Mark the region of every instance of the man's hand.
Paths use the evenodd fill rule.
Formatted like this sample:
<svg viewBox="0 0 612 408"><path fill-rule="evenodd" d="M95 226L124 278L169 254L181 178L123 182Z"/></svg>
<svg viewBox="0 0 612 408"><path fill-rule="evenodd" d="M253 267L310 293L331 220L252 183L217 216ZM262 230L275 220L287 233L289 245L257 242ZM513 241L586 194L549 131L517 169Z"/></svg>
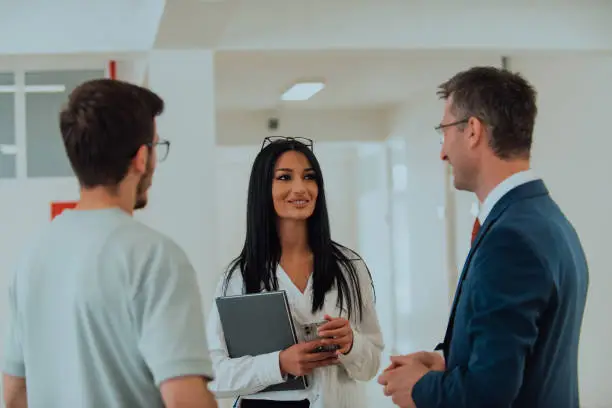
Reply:
<svg viewBox="0 0 612 408"><path fill-rule="evenodd" d="M5 406L8 408L27 408L27 394L26 379L21 377L17 377L6 374L3 374L3 389Z"/></svg>
<svg viewBox="0 0 612 408"><path fill-rule="evenodd" d="M400 367L409 363L413 360L416 360L420 362L432 371L445 371L445 361L443 356L438 353L434 352L422 351L410 354L401 356L391 356L391 365L386 368L385 371Z"/></svg>
<svg viewBox="0 0 612 408"><path fill-rule="evenodd" d="M208 387L209 380L200 376L184 376L166 380L161 384L160 389L165 407L170 408L217 408L218 406L214 396Z"/></svg>
<svg viewBox="0 0 612 408"><path fill-rule="evenodd" d="M391 397L394 404L402 408L416 408L412 396L412 390L415 384L428 372L434 370L439 371L444 369L444 360L438 353L420 352L404 356L391 357L392 364L379 376L378 381L384 388L384 394Z"/></svg>

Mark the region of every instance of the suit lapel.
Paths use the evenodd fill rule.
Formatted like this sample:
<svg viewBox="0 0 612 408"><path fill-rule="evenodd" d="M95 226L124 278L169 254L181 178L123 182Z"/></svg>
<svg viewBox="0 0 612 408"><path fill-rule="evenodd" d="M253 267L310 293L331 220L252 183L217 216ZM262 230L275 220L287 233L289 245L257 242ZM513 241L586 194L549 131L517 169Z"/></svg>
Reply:
<svg viewBox="0 0 612 408"><path fill-rule="evenodd" d="M450 348L450 343L452 339L452 335L457 305L462 291L463 283L467 276L473 256L488 231L511 204L518 201L535 196L549 194L542 180L535 180L516 187L503 196L495 205L486 219L484 224L479 230L466 258L455 294L447 327L443 343L439 344L435 350L442 349L446 358L448 358L448 352Z"/></svg>

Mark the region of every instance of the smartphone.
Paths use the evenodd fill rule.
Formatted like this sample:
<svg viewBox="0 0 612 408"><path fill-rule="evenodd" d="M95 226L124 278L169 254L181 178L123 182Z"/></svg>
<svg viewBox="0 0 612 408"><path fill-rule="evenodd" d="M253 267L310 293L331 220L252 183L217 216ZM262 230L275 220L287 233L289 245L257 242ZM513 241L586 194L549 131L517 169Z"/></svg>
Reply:
<svg viewBox="0 0 612 408"><path fill-rule="evenodd" d="M322 338L318 334L318 328L327 322L326 320L321 322L311 323L303 326L303 329L305 336L306 343L307 342L315 340ZM313 352L332 352L337 350L341 347L336 344L329 344L331 345L326 345L318 347Z"/></svg>

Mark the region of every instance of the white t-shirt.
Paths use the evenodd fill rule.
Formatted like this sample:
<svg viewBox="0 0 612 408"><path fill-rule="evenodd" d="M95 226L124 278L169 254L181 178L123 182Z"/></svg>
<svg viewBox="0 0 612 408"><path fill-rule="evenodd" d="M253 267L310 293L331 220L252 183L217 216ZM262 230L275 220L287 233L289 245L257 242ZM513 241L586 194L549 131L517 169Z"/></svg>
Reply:
<svg viewBox="0 0 612 408"><path fill-rule="evenodd" d="M10 284L9 297L10 320L3 362L3 371L9 375L26 378L29 408L78 407L146 408L163 407L159 386L164 380L185 375L198 375L213 378L212 366L207 347L200 295L195 272L183 251L168 238L138 222L121 210L116 208L90 211L67 210L53 220L51 224L25 252Z"/></svg>

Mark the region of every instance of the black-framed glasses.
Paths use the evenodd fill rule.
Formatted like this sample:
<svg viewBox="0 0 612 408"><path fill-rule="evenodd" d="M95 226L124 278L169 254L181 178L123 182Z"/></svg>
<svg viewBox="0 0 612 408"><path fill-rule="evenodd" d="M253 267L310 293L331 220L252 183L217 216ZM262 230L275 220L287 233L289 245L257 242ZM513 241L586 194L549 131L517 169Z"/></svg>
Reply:
<svg viewBox="0 0 612 408"><path fill-rule="evenodd" d="M446 128L463 124L468 123L469 119L470 118L468 118L460 120L449 123L444 124L440 124L434 128L438 133L442 134L445 128Z"/></svg>
<svg viewBox="0 0 612 408"><path fill-rule="evenodd" d="M275 142L284 141L295 141L305 145L311 150L313 150L313 140L308 138L300 137L276 136L269 136L265 137L262 143L261 150L262 150L268 145Z"/></svg>
<svg viewBox="0 0 612 408"><path fill-rule="evenodd" d="M444 124L440 124L433 129L440 134L440 144L444 144L444 129L455 126L463 124L468 123L469 119L470 118L466 118L464 119Z"/></svg>
<svg viewBox="0 0 612 408"><path fill-rule="evenodd" d="M156 153L157 161L160 162L164 161L167 157L169 153L170 147L170 141L163 139L161 139L156 142L152 142L147 144L149 147L154 148L156 149Z"/></svg>

